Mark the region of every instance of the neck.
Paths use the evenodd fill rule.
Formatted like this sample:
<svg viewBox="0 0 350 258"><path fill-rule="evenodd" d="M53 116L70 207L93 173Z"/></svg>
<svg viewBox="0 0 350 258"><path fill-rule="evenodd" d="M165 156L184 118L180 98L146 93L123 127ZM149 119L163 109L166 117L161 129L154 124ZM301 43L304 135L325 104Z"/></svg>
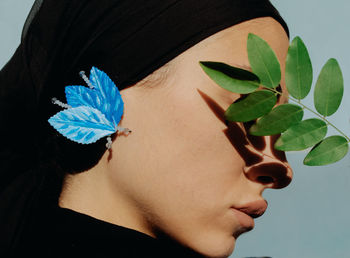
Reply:
<svg viewBox="0 0 350 258"><path fill-rule="evenodd" d="M87 171L73 175L67 175L65 178L62 190L59 199L59 206L63 208L67 208L93 217L106 222L133 229L154 237L141 212L137 209L136 205L132 205L132 201L130 200L112 184L112 180L109 179L108 173L112 173L108 170L106 154L104 155L99 163L94 167Z"/></svg>

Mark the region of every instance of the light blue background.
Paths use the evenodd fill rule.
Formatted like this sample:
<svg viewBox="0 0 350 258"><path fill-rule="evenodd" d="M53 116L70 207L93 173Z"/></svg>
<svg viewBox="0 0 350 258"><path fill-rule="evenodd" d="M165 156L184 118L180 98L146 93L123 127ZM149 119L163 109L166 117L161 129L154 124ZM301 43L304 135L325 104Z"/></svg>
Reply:
<svg viewBox="0 0 350 258"><path fill-rule="evenodd" d="M350 257L350 222L348 218L350 213L350 154L338 163L323 167L307 167L301 164L306 152L289 152L287 156L294 170L294 180L288 188L281 190L265 190L264 197L269 201L269 207L264 216L256 220L256 227L253 231L243 235L238 239L235 252L232 257L236 258L252 256L270 256L274 258L319 258ZM316 79L323 65L331 56L338 60L343 71L345 84L344 100L338 112L329 119L350 136L350 130L350 50L350 18L348 13L350 9L350 1L342 0L327 1L313 0L271 0L289 25L292 40L296 35L301 37L309 49L314 68L314 78ZM33 0L0 0L0 68L4 65L13 54L20 41L20 33ZM308 97L304 103L309 106L313 105L312 98ZM329 135L335 134L335 130L330 130ZM305 117L313 117L307 113Z"/></svg>
<svg viewBox="0 0 350 258"><path fill-rule="evenodd" d="M301 164L306 152L288 152L287 156L294 170L294 177L290 186L282 190L271 190L265 191L264 196L269 202L269 207L264 216L256 220L255 230L242 236L238 239L236 249L232 257L237 258L249 256L270 256L274 258L341 258L350 257L350 223L349 219L350 211L350 158L349 154L341 161L332 165L321 167L307 167ZM328 119L338 125L349 137L350 133L350 50L350 26L350 1L342 0L327 1L319 0L271 0L289 26L292 40L297 35L301 37L309 50L314 69L314 82L322 67L329 58L333 57L338 60L343 71L345 84L344 99L339 111ZM313 106L312 94L304 103L309 106ZM329 135L335 134L335 130L329 130ZM305 117L312 117L308 112Z"/></svg>

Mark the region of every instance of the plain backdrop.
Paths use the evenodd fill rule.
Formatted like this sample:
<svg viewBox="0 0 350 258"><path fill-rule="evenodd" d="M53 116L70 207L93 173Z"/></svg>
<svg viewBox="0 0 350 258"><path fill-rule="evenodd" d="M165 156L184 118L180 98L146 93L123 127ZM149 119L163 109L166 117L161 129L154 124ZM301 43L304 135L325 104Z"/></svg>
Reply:
<svg viewBox="0 0 350 258"><path fill-rule="evenodd" d="M341 161L335 164L321 167L308 167L301 164L307 152L288 152L287 156L294 170L293 182L284 190L265 190L264 197L269 201L269 208L263 217L256 219L256 226L254 230L241 236L237 242L233 258L266 256L276 258L319 258L350 257L350 220L348 219L350 211L350 153ZM330 57L337 58L343 71L345 84L344 99L339 111L329 119L350 137L350 80L350 33L349 29L350 21L350 1L342 0L327 1L319 0L295 0L291 1L281 0L271 0L288 24L291 35L291 41L297 35L301 37L309 50L314 70L314 83L322 67ZM20 34L26 17L34 0L0 0L0 68L7 62L14 52L20 41ZM312 94L302 102L312 108L313 102ZM329 130L328 136L337 133L333 130ZM305 117L314 117L306 112Z"/></svg>

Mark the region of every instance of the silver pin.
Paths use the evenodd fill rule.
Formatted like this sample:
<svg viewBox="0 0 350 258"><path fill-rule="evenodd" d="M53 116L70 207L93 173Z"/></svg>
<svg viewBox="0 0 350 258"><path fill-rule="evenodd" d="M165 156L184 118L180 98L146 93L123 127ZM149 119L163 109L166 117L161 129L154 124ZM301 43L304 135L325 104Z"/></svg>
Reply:
<svg viewBox="0 0 350 258"><path fill-rule="evenodd" d="M111 136L109 136L107 137L107 141L106 145L107 149L111 149L112 145L112 140Z"/></svg>
<svg viewBox="0 0 350 258"><path fill-rule="evenodd" d="M121 127L119 125L118 127L117 125L116 130L121 132L128 133L128 134L132 132L130 129Z"/></svg>
<svg viewBox="0 0 350 258"><path fill-rule="evenodd" d="M57 105L63 108L67 108L65 109L71 108L71 106L58 100L57 98L52 98L52 103Z"/></svg>
<svg viewBox="0 0 350 258"><path fill-rule="evenodd" d="M94 87L88 78L85 74L85 71L80 71L79 74L83 79L89 87L91 89L95 88Z"/></svg>

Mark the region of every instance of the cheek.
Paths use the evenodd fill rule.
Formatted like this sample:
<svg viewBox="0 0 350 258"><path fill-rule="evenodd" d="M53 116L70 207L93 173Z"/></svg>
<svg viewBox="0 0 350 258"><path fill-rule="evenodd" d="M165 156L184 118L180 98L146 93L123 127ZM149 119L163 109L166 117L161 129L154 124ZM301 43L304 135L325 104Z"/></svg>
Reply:
<svg viewBox="0 0 350 258"><path fill-rule="evenodd" d="M142 149L147 150L139 154L144 156L143 164L148 162L150 169L154 171L149 173L150 177L156 177L163 182L167 183L168 187L172 187L193 196L202 191L209 192L211 197L222 192L217 189L229 184L232 186L233 181L241 176L241 170L237 169L242 162L241 158L235 151L224 132L226 127L213 113L203 101L200 101L200 97L195 97L179 98L168 102L173 103L173 106L168 106L155 113L151 123L144 122L143 129L146 130L147 139L144 139ZM157 164L156 168L151 164Z"/></svg>
<svg viewBox="0 0 350 258"><path fill-rule="evenodd" d="M118 173L118 176L126 176L122 181L132 182L136 185L152 185L150 191L165 186L165 189L173 188L192 196L194 188L198 194L202 189L210 193L210 198L221 192L216 190L227 184L231 185L234 179L241 176L241 171L233 171L242 164L242 159L235 151L223 130L227 127L202 103L192 103L197 99L190 99L175 105L161 108L149 107L138 111L138 121L129 121L123 119L123 124L133 130L129 137L118 136L114 144L115 148L113 160L115 171L130 171L126 173ZM129 115L126 110L125 116Z"/></svg>
<svg viewBox="0 0 350 258"><path fill-rule="evenodd" d="M234 149L223 131L226 127L199 97L194 97L189 99L173 100L165 107L156 107L151 104L147 105L141 110L129 110L130 117L138 117L138 121L124 120L122 125L134 130L129 136L117 138L114 144L113 159L114 180L117 187L123 191L144 213L148 220L152 225L173 236L180 242L190 242L203 247L203 243L219 241L224 241L221 237L226 236L230 250L233 241L232 233L235 229L235 221L229 218L228 209L232 203L235 192L239 193L242 183L245 179L242 171L243 161ZM125 110L125 119L129 115ZM215 245L221 246L222 242ZM205 238L210 235L210 239Z"/></svg>

